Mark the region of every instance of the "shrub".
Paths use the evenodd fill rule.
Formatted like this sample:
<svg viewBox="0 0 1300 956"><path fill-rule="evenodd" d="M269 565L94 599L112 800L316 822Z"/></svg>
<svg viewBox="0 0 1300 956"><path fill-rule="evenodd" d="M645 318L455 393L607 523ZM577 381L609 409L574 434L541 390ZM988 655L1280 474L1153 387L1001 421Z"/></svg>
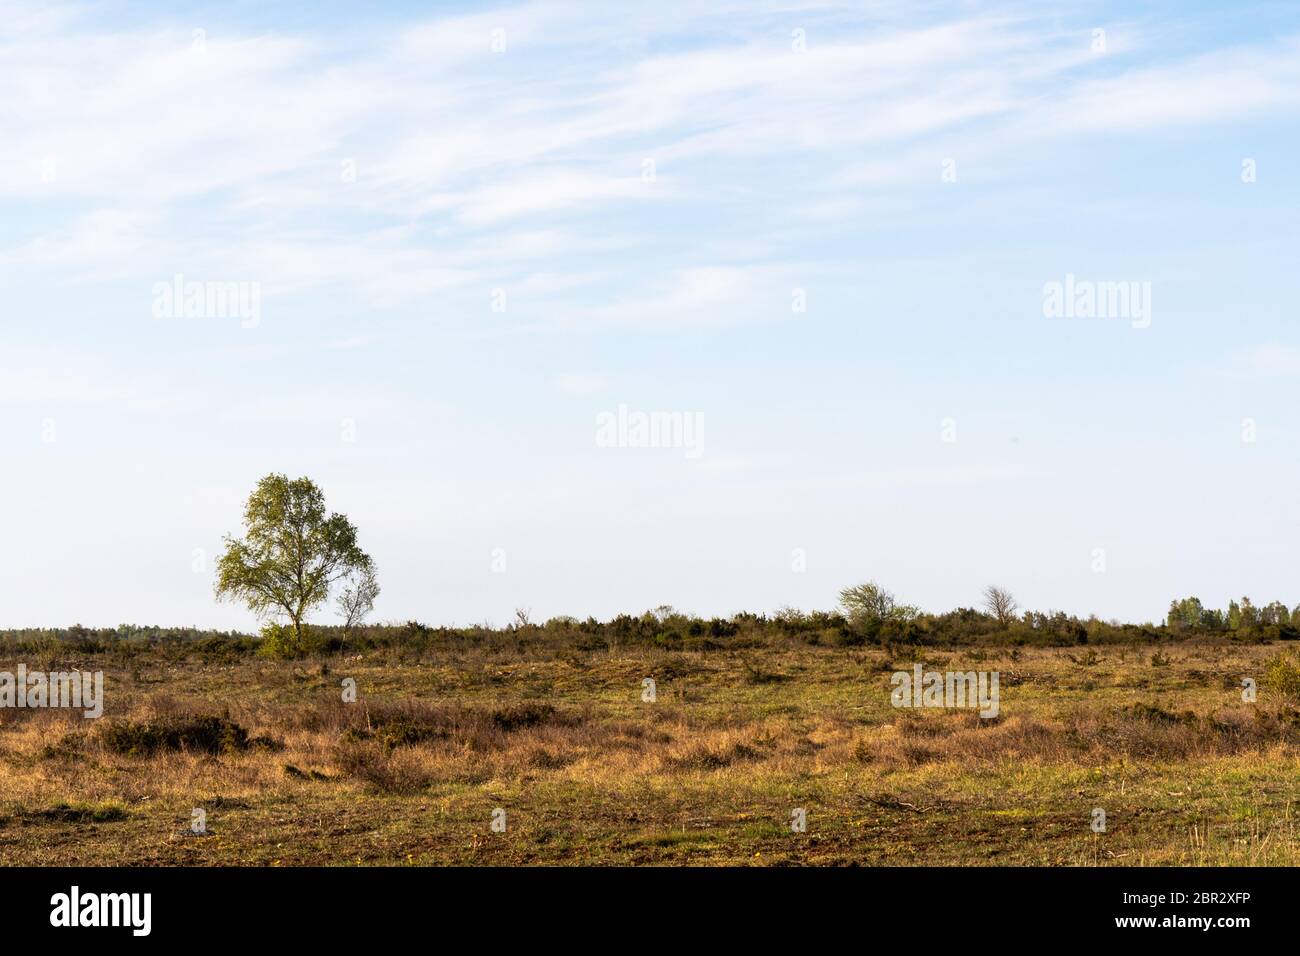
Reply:
<svg viewBox="0 0 1300 956"><path fill-rule="evenodd" d="M108 750L114 753L131 756L149 756L161 751L195 751L216 755L228 752L246 750L250 744L248 733L244 728L225 716L207 715L170 715L145 721L126 721L110 724L103 729L101 739Z"/></svg>
<svg viewBox="0 0 1300 956"><path fill-rule="evenodd" d="M497 728L507 732L548 722L554 718L557 710L552 705L533 702L527 702L496 709L490 717Z"/></svg>
<svg viewBox="0 0 1300 956"><path fill-rule="evenodd" d="M261 628L262 641L258 651L259 655L280 660L292 660L304 656L309 650L309 632L304 624L304 636L300 639L292 626L275 622L269 622Z"/></svg>
<svg viewBox="0 0 1300 956"><path fill-rule="evenodd" d="M1300 663L1293 654L1278 654L1267 662L1264 677L1264 683L1266 687L1286 700L1300 700Z"/></svg>
<svg viewBox="0 0 1300 956"><path fill-rule="evenodd" d="M434 775L409 753L384 749L369 743L355 742L340 746L337 752L336 761L340 770L345 774L364 781L375 791L383 793L406 794L418 793L428 788L434 779Z"/></svg>
<svg viewBox="0 0 1300 956"><path fill-rule="evenodd" d="M24 812L19 814L26 819L64 823L94 823L115 822L127 819L128 814L125 808L116 803L87 803L69 804L60 802L49 808Z"/></svg>
<svg viewBox="0 0 1300 956"><path fill-rule="evenodd" d="M736 763L762 760L763 755L759 750L745 743L736 742L728 746L711 746L701 743L694 744L681 754L666 756L663 761L664 765L670 769L680 771L711 771L724 768Z"/></svg>
<svg viewBox="0 0 1300 956"><path fill-rule="evenodd" d="M449 726L440 726L435 723L426 723L411 719L396 719L375 721L374 728L350 727L341 734L341 741L348 742L375 741L382 745L388 752L400 747L413 746L431 739L445 738L450 735Z"/></svg>
<svg viewBox="0 0 1300 956"><path fill-rule="evenodd" d="M233 638L216 635L211 635L196 640L193 645L193 650L206 659L226 663L235 663L249 653L258 649L258 642L248 638ZM140 649L136 648L119 652L123 659L134 662L134 658L140 656Z"/></svg>
<svg viewBox="0 0 1300 956"><path fill-rule="evenodd" d="M1187 710L1181 712L1173 712L1160 707L1142 702L1137 702L1121 709L1121 714L1136 720L1145 720L1153 723L1169 725L1178 724L1195 724L1198 718L1194 712Z"/></svg>

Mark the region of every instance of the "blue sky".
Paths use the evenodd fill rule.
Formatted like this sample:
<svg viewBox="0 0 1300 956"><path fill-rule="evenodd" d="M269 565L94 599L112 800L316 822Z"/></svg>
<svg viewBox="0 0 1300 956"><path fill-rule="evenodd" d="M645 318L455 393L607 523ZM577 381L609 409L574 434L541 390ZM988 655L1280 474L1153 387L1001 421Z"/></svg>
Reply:
<svg viewBox="0 0 1300 956"><path fill-rule="evenodd" d="M986 583L1006 585L1029 607L1155 621L1176 595L1300 602L1295 570L1300 168L1300 10L1289 4L866 4L660 3L643 5L33 4L0 1L0 489L6 545L0 552L0 625L140 622L253 628L245 609L213 603L211 564L255 480L272 470L311 476L355 523L381 571L377 618L455 623L640 611L664 603L702 614L832 606L839 587L872 577L928 610L975 604ZM1129 316L1045 317L1045 285L1067 277L1150 289L1149 324ZM700 449L601 446L597 418L620 408L685 415L702 427ZM257 290L257 317L155 315L158 287L176 277Z"/></svg>

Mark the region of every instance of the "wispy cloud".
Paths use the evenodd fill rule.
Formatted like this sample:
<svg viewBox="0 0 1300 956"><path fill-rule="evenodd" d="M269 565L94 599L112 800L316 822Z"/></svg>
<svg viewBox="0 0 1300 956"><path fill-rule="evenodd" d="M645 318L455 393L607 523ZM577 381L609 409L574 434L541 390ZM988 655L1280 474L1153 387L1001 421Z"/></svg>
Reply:
<svg viewBox="0 0 1300 956"><path fill-rule="evenodd" d="M1300 348L1277 343L1271 343L1242 350L1237 353L1228 373L1233 376L1257 380L1268 380L1300 376Z"/></svg>
<svg viewBox="0 0 1300 956"><path fill-rule="evenodd" d="M1292 112L1300 107L1300 38L1292 37L1273 43L1242 47L1191 57L1187 61L1158 66L1125 69L1120 75L1080 83L1067 93L1056 112L1055 126L1062 131L1091 131L1109 129L1149 131L1163 127L1239 119L1261 110L1283 109Z"/></svg>
<svg viewBox="0 0 1300 956"><path fill-rule="evenodd" d="M574 395L588 395L607 390L610 386L610 380L604 375L589 373L565 373L555 378L555 385L558 390L564 393Z"/></svg>
<svg viewBox="0 0 1300 956"><path fill-rule="evenodd" d="M51 202L39 230L0 248L0 266L57 269L63 281L166 276L176 271L261 281L269 296L342 289L368 305L394 309L463 289L466 303L482 301L485 287L588 272L564 261L575 252L573 239L534 243L529 238L601 216L604 245L637 245L676 262L676 279L635 278L644 292L581 306L598 320L670 325L765 309L753 287L788 264L776 254L740 264L684 258L696 236L641 225L656 209L713 209L735 194L767 203L772 221L853 224L865 207L844 188L931 184L941 155L1012 159L1020 141L1104 128L1147 130L1162 124L1223 119L1251 109L1295 109L1300 102L1296 40L1241 46L1151 66L1130 55L1142 45L1140 26L1116 25L1108 36L1109 75L1097 76L1088 33L1028 13L963 11L914 26L888 7L875 18L826 18L819 9L669 6L659 18L635 18L641 41L629 48L627 13L560 3L525 5L413 23L348 43L332 35L207 33L143 26L93 34L70 7L48 15L28 6L12 7L17 27L0 46L0 101L5 102L0 200ZM763 180L775 162L816 156L794 183Z"/></svg>
<svg viewBox="0 0 1300 956"><path fill-rule="evenodd" d="M647 6L559 0L429 14L404 4L304 18L290 9L0 1L0 417L18 503L43 492L72 528L105 515L104 503L221 485L223 497L193 502L213 528L227 528L250 481L280 466L319 477L375 540L382 567L409 567L419 593L384 585L397 613L428 614L430 540L466 578L438 598L447 617L508 611L527 567L645 566L635 586L672 594L681 543L703 535L785 574L790 547L810 548L809 595L862 574L863 547L886 569L914 549L919 581L931 585L946 560L1051 577L1085 607L1098 586L1131 590L1128 607L1143 615L1166 584L1142 576L1190 572L1216 521L1267 530L1285 496L1286 418L1266 406L1300 376L1300 350L1289 327L1295 178L1285 174L1300 114L1300 15L1277 6L1187 14L1171 0L1135 13L1116 5L826 3L663 0ZM595 447L588 399L630 389L658 407L700 411L716 439L698 462ZM1042 283L1065 275L1153 281L1165 310L1146 335L1121 334L1121 324L1043 321ZM152 318L150 290L180 274L188 280L257 284L260 322ZM1275 422L1249 449L1186 403L1214 366L1238 381L1274 382L1240 412ZM1248 502L1272 513L1184 519L1246 462L1269 462ZM14 565L15 594L45 594L38 617L95 616L57 578ZM1134 536L1113 555L1133 573L1092 576L1086 556L1123 528ZM1260 576L1287 573L1279 538L1262 534L1246 554ZM589 606L591 588L573 574L546 586L559 611ZM130 595L149 553L125 543L111 590ZM52 540L39 517L14 504L5 518L30 540ZM62 465L83 454L96 494L79 496ZM191 533L160 523L188 581ZM1182 482L1148 487L1124 477L1165 471L1183 454ZM31 424L58 418L58 456L43 455ZM723 559L709 570L738 595L754 581ZM490 575L483 555L509 545L512 578ZM608 538L611 516L660 535ZM601 592L611 611L634 594L621 582ZM1258 181L1240 179L1243 158L1259 157ZM213 613L205 586L190 620Z"/></svg>

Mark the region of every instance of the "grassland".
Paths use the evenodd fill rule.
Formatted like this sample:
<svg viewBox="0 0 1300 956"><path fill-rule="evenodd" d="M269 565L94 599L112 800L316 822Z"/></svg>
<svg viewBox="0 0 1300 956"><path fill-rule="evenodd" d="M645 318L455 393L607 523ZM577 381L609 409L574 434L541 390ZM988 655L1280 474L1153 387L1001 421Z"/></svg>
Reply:
<svg viewBox="0 0 1300 956"><path fill-rule="evenodd" d="M1300 794L1300 710L1264 678L1280 646L1186 644L1173 647L914 649L788 647L738 651L450 649L417 655L393 648L287 663L244 655L94 656L45 663L105 671L106 713L97 721L64 711L0 710L0 858L10 864L228 865L659 864L1219 865L1300 863L1295 815ZM997 670L1001 676L1001 713L988 721L969 711L900 711L889 704L889 674L916 661L940 670ZM1261 680L1258 702L1242 701L1241 678ZM206 812L206 834L190 830L195 807ZM1106 812L1106 833L1090 829L1094 807ZM791 831L794 809L806 810L807 832ZM357 702L342 701L343 679L356 680ZM504 834L490 828L496 808L507 811ZM646 677L658 684L655 702L641 700Z"/></svg>

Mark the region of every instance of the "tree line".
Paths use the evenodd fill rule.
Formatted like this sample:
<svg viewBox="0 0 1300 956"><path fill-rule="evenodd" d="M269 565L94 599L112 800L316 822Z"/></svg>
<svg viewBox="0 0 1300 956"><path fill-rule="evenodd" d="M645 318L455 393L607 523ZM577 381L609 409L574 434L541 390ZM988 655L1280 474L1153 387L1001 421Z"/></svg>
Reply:
<svg viewBox="0 0 1300 956"><path fill-rule="evenodd" d="M258 652L281 659L353 648L399 646L420 651L441 647L522 645L532 642L559 642L594 648L639 644L679 648L759 646L781 640L844 646L879 644L960 645L964 644L1057 645L1154 642L1206 636L1256 642L1300 639L1300 606L1290 610L1280 601L1257 608L1248 598L1230 602L1226 610L1208 609L1195 597L1174 601L1160 626L1127 624L1048 611L1023 610L1010 590L994 584L984 589L981 605L933 615L901 600L873 580L842 589L836 610L805 612L787 608L770 615L744 613L704 619L663 606L638 616L623 614L605 622L561 616L536 625L522 609L505 627L431 627L421 623L366 625L364 621L380 592L374 560L359 547L357 530L344 515L327 512L323 492L311 479L272 474L260 480L244 506L244 537L227 536L217 567L216 597L243 603L264 622L259 636L191 628L143 628L130 625L100 629L80 627L0 630L0 640L17 647L38 647L59 641L87 651L133 645L185 645L226 654ZM333 597L341 625L309 625L310 613Z"/></svg>
<svg viewBox="0 0 1300 956"><path fill-rule="evenodd" d="M1216 632L1249 630L1257 628L1284 627L1300 629L1300 603L1290 610L1284 602L1276 601L1258 607L1247 597L1242 597L1240 601L1230 600L1226 610L1205 607L1197 597L1191 597L1172 601L1166 619L1166 626L1178 631L1195 630Z"/></svg>

